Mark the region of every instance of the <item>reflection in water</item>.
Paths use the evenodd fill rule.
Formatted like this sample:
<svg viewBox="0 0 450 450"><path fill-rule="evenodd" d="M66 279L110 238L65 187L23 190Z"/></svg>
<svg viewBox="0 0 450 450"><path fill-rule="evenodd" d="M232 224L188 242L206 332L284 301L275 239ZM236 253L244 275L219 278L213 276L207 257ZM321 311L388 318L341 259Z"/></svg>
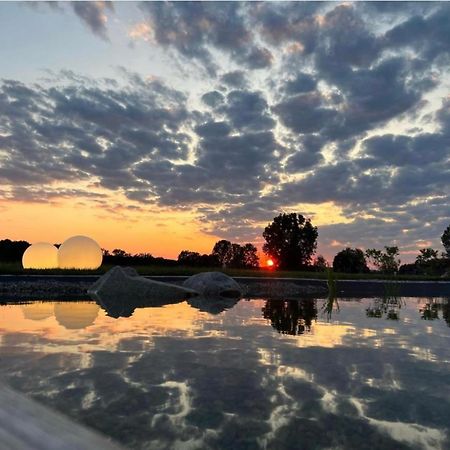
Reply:
<svg viewBox="0 0 450 450"><path fill-rule="evenodd" d="M46 319L54 315L54 304L49 302L41 303L35 303L31 303L22 305L21 307L23 314L24 318L31 320L35 320L38 321Z"/></svg>
<svg viewBox="0 0 450 450"><path fill-rule="evenodd" d="M439 311L441 304L436 302L432 299L428 299L427 301L419 310L421 314L421 318L425 320L434 320L439 318Z"/></svg>
<svg viewBox="0 0 450 450"><path fill-rule="evenodd" d="M98 301L103 310L105 310L108 316L115 318L124 317L131 317L134 313L136 309L143 308L156 308L172 304L182 303L183 300L176 299L172 301L164 300L160 300L153 298L136 301L132 299L124 300L99 298ZM207 312L213 314L218 314L235 306L238 302L239 298L220 297L214 298L210 297L208 298L197 296L199 297L192 297L187 299L188 304L192 307L197 309L203 312Z"/></svg>
<svg viewBox="0 0 450 450"><path fill-rule="evenodd" d="M402 299L394 296L392 297L388 296L390 297L376 298L368 308L366 308L366 313L367 317L376 318L380 318L384 317L390 320L399 320L400 314L400 310L402 306Z"/></svg>
<svg viewBox="0 0 450 450"><path fill-rule="evenodd" d="M218 314L203 312L185 302L158 307L136 309L132 317L113 319L92 302L0 306L0 376L14 387L119 441L130 449L162 448L241 449L257 448L284 449L344 449L417 450L450 448L449 430L450 404L450 356L449 299L402 299L400 320L373 320L365 311L381 302L380 308L394 308L378 299L340 300L338 312L331 321L317 312L330 310L329 300L302 299L297 301L252 300L240 302ZM422 320L425 310L438 311L438 319ZM53 312L58 311L58 320L70 328L59 325ZM74 324L87 326L75 330Z"/></svg>
<svg viewBox="0 0 450 450"><path fill-rule="evenodd" d="M439 299L432 298L428 298L424 304L423 303L419 309L421 314L421 318L425 320L433 320L440 319L440 315L449 327L450 325L450 297L444 298L437 298Z"/></svg>
<svg viewBox="0 0 450 450"><path fill-rule="evenodd" d="M189 305L203 312L207 312L211 314L218 314L222 312L232 308L239 302L239 298L221 297L214 298L196 297L192 297L186 301Z"/></svg>
<svg viewBox="0 0 450 450"><path fill-rule="evenodd" d="M294 335L302 334L311 330L311 322L317 318L317 301L314 299L303 299L299 300L288 300L284 301L276 300L267 300L265 305L262 310L264 318L270 320L272 325L279 333Z"/></svg>
<svg viewBox="0 0 450 450"><path fill-rule="evenodd" d="M339 305L338 298L334 295L330 294L324 303L322 307L322 312L325 313L328 321L332 319L333 312L339 312Z"/></svg>
<svg viewBox="0 0 450 450"><path fill-rule="evenodd" d="M58 324L69 330L72 329L83 329L93 324L98 315L100 309L98 305L92 302L78 302L74 301L58 303L46 301L48 302L39 302L24 304L20 305L24 318L29 320L40 321L50 318L54 316Z"/></svg>
<svg viewBox="0 0 450 450"><path fill-rule="evenodd" d="M450 297L447 297L442 304L442 312L443 318L446 322L449 327L450 327Z"/></svg>
<svg viewBox="0 0 450 450"><path fill-rule="evenodd" d="M89 303L79 302L75 303L71 302L57 303L54 308L54 314L58 323L68 329L83 329L93 324L98 315L99 307L96 303Z"/></svg>

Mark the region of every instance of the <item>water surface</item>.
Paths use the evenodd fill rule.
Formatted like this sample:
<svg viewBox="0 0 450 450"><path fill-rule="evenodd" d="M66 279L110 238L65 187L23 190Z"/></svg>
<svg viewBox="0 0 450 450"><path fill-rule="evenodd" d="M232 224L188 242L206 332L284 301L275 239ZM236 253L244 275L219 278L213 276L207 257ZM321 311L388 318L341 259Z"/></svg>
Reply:
<svg viewBox="0 0 450 450"><path fill-rule="evenodd" d="M145 449L199 448L204 449L446 449L450 448L450 301L445 298L402 298L391 302L379 299L342 300L331 305L325 300L306 299L297 301L253 300L212 308L186 302L152 308L136 308L130 317L113 318L92 302L63 303L51 302L0 306L0 376L13 387L112 437L130 448Z"/></svg>

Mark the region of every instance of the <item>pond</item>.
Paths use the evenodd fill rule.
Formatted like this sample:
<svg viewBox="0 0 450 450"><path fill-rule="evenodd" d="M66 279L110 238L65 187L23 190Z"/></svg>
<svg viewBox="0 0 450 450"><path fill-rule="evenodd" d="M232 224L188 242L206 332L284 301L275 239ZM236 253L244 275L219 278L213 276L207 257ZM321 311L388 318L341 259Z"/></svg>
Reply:
<svg viewBox="0 0 450 450"><path fill-rule="evenodd" d="M134 449L396 449L450 449L450 298L343 299L331 303L324 299L305 299L285 301L258 299L210 307L192 301L150 308L136 308L129 317L111 317L94 302L46 302L0 306L0 377L11 386Z"/></svg>

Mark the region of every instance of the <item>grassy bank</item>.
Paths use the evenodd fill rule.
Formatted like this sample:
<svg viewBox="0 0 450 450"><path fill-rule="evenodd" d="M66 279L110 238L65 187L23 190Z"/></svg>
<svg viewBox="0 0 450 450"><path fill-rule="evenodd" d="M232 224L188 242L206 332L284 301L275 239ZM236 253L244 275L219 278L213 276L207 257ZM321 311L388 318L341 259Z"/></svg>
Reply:
<svg viewBox="0 0 450 450"><path fill-rule="evenodd" d="M301 278L320 279L327 280L327 272L281 271L262 269L228 269L222 271L231 276L240 277L269 277L292 278ZM96 270L65 270L59 269L37 270L23 269L20 263L12 264L0 263L0 275L25 275L23 274L36 275L96 275L103 274L113 266L105 265ZM150 266L135 266L136 269L140 275L157 276L168 275L177 276L187 276L206 271L221 270L216 268L197 268L177 266L175 267ZM352 274L336 273L336 278L341 280L345 279L364 280L406 280L423 281L427 280L436 281L442 281L442 277L436 276L398 275L396 276L377 273L365 274Z"/></svg>

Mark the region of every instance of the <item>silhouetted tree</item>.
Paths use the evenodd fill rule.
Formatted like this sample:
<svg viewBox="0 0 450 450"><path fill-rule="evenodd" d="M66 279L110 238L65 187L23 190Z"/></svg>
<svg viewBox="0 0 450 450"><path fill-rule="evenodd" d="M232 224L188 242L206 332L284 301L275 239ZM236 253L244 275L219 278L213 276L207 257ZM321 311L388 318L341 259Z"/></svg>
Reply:
<svg viewBox="0 0 450 450"><path fill-rule="evenodd" d="M445 250L447 254L447 257L450 258L450 224L444 231L442 237L441 235L441 240Z"/></svg>
<svg viewBox="0 0 450 450"><path fill-rule="evenodd" d="M244 257L244 251L242 246L236 243L232 243L231 250L231 257L229 262L227 266L233 268L244 268L245 264Z"/></svg>
<svg viewBox="0 0 450 450"><path fill-rule="evenodd" d="M225 240L219 240L214 246L212 251L212 255L213 255L217 258L219 262L222 267L228 267L233 257L233 251L232 242Z"/></svg>
<svg viewBox="0 0 450 450"><path fill-rule="evenodd" d="M420 265L427 264L434 260L438 259L438 250L435 250L429 247L420 250L419 254L416 258L416 263Z"/></svg>
<svg viewBox="0 0 450 450"><path fill-rule="evenodd" d="M362 250L357 248L353 248L347 247L336 254L333 261L333 269L335 272L350 273L366 273L371 272L367 266L366 259Z"/></svg>
<svg viewBox="0 0 450 450"><path fill-rule="evenodd" d="M382 272L387 273L393 273L397 272L400 264L400 259L397 258L399 254L399 250L397 246L384 246L385 251L374 249L370 249L366 250L366 256L371 259L373 264Z"/></svg>
<svg viewBox="0 0 450 450"><path fill-rule="evenodd" d="M18 262L22 260L22 256L25 251L30 245L27 241L12 241L9 239L4 240L0 240L0 261L7 262Z"/></svg>
<svg viewBox="0 0 450 450"><path fill-rule="evenodd" d="M248 243L243 246L244 260L244 267L249 268L255 268L259 267L259 258L257 254L257 249L253 244L249 243Z"/></svg>
<svg viewBox="0 0 450 450"><path fill-rule="evenodd" d="M181 265L193 267L216 267L220 265L218 259L213 255L201 254L197 252L187 251L189 250L183 250L178 256L178 263Z"/></svg>
<svg viewBox="0 0 450 450"><path fill-rule="evenodd" d="M222 267L239 268L253 268L259 266L259 259L257 255L257 249L253 244L249 243L242 245L225 240L221 240L216 243L213 249L211 256L217 259Z"/></svg>
<svg viewBox="0 0 450 450"><path fill-rule="evenodd" d="M126 258L131 256L131 254L121 249L117 248L113 250L112 253L113 256L122 258Z"/></svg>
<svg viewBox="0 0 450 450"><path fill-rule="evenodd" d="M280 269L299 269L309 265L312 257L316 250L318 233L317 228L312 225L310 219L305 219L303 215L295 213L287 214L283 213L274 218L273 222L266 227L262 235L266 241L263 248L265 254L275 259Z"/></svg>
<svg viewBox="0 0 450 450"><path fill-rule="evenodd" d="M313 266L316 271L323 272L328 268L328 263L326 259L325 259L323 255L319 255L314 259Z"/></svg>

